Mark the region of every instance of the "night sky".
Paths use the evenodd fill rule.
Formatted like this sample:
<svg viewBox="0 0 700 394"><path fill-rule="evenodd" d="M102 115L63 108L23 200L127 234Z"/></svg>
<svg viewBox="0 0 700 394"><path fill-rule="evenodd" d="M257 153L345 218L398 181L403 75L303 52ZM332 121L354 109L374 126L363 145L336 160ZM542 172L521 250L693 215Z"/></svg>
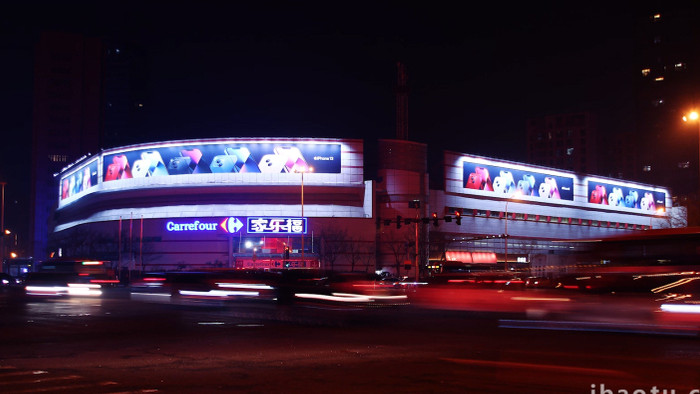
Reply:
<svg viewBox="0 0 700 394"><path fill-rule="evenodd" d="M0 102L4 141L1 152L4 158L0 175L9 182L10 200L27 198L30 157L33 47L41 30L59 30L114 38L142 47L148 58L147 94L143 104L148 141L186 138L271 136L365 138L372 140L395 137L395 107L396 61L402 61L407 66L409 89L409 139L457 151L520 161L525 160L525 120L529 117L569 111L588 110L598 111L603 128L618 129L631 114L632 83L637 71L632 61L635 17L649 12L637 3L610 5L605 2L530 2L514 5L498 2L475 6L472 2L289 2L151 1L129 2L24 1L0 5L0 39L2 87Z"/></svg>

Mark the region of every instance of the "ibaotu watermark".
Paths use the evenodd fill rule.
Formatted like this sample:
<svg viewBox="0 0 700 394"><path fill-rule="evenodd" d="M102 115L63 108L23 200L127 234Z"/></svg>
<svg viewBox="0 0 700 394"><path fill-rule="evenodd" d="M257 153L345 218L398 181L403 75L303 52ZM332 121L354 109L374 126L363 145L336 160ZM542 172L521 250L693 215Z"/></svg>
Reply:
<svg viewBox="0 0 700 394"><path fill-rule="evenodd" d="M700 394L700 389L682 390L677 391L676 389L670 388L660 388L656 386L647 389L641 388L628 389L626 388L620 388L606 387L606 385L601 383L602 384L591 384L591 394L686 394Z"/></svg>

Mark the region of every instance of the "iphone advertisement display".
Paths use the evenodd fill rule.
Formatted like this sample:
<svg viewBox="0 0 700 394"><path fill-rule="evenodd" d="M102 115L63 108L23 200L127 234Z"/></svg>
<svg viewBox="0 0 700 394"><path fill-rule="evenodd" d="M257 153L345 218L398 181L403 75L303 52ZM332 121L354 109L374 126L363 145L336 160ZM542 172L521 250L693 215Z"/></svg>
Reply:
<svg viewBox="0 0 700 394"><path fill-rule="evenodd" d="M463 166L463 188L470 190L478 190L506 197L510 197L516 195L538 197L536 198L573 201L573 177L568 177L548 174L534 170L524 170L464 161Z"/></svg>
<svg viewBox="0 0 700 394"><path fill-rule="evenodd" d="M61 201L73 196L84 192L97 185L98 178L97 174L98 166L98 161L96 159L79 168L75 171L61 178L59 188L59 195Z"/></svg>
<svg viewBox="0 0 700 394"><path fill-rule="evenodd" d="M189 175L212 173L294 173L312 171L316 173L336 174L341 173L341 144L287 143L217 143L215 144L190 144L178 146L156 147L140 150L128 151L105 155L103 161L104 182L141 177Z"/></svg>
<svg viewBox="0 0 700 394"><path fill-rule="evenodd" d="M588 202L594 204L605 205L613 207L623 207L637 209L644 211L650 211L665 210L666 193L647 189L617 185L601 182L588 181L587 192Z"/></svg>

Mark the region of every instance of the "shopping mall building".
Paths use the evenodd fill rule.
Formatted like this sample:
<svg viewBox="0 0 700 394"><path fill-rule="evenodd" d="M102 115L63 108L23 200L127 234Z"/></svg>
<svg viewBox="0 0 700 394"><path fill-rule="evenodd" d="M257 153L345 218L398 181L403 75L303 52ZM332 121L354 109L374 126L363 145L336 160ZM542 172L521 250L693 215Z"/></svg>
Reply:
<svg viewBox="0 0 700 394"><path fill-rule="evenodd" d="M672 213L670 191L664 188L449 151L442 152L441 163L428 163L427 145L403 140L378 140L376 152L376 172L366 169L364 141L350 139L249 138L170 141L110 149L76 162L57 175L57 206L51 222L50 247L55 256L113 260L122 268L145 271L220 268L319 268L341 271L373 271L381 269L414 275L417 265L423 273L438 261L457 260L470 264L517 269L544 267L573 248L571 241L603 237L667 226Z"/></svg>

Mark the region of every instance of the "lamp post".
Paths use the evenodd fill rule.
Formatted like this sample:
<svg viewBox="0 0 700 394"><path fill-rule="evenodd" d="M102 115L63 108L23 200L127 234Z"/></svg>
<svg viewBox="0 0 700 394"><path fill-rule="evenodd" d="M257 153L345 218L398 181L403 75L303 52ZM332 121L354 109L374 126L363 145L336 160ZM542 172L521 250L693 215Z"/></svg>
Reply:
<svg viewBox="0 0 700 394"><path fill-rule="evenodd" d="M505 206L505 210L504 243L504 250L505 254L504 263L505 271L508 272L508 215L509 217L508 210L508 204L512 198L516 198L522 193L519 191L517 191L507 198L506 197Z"/></svg>
<svg viewBox="0 0 700 394"><path fill-rule="evenodd" d="M301 175L301 210L302 226L304 221L304 173L313 171L313 167L303 167L296 170L295 172L299 172ZM301 240L301 254L302 264L304 264L305 258L305 235L302 231ZM306 225L303 229L306 230Z"/></svg>
<svg viewBox="0 0 700 394"><path fill-rule="evenodd" d="M692 111L682 117L684 122L695 122L698 126L699 145L698 156L698 193L698 199L700 199L700 122L699 117L700 119L700 114L696 111Z"/></svg>

